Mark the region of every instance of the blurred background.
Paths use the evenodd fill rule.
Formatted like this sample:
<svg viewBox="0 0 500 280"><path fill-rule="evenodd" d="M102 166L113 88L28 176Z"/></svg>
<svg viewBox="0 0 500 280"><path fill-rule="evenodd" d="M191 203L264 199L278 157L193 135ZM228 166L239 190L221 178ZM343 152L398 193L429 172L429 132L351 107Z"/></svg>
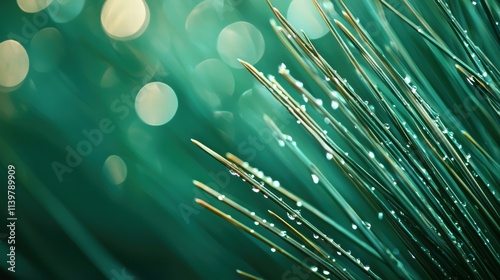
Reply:
<svg viewBox="0 0 500 280"><path fill-rule="evenodd" d="M16 167L16 273L8 273L4 259L8 249L6 227L0 230L0 249L2 274L22 279L235 279L237 268L270 279L279 279L294 265L282 256L271 254L268 247L248 236L195 203L194 197L217 202L193 186L192 179L207 183L245 206L263 210L274 207L260 197L254 196L249 187L229 174L228 170L193 145L190 138L197 139L220 153L234 153L299 194L347 228L351 224L318 188L305 188L312 185L310 174L294 156L282 152L262 119L264 112L278 120L281 128L297 140L306 143L302 148L314 157L321 168L328 164L320 147L308 146L309 137L254 79L236 59L243 59L265 73L276 75L282 62L311 90L318 89L275 36L269 22L273 15L265 1L230 0L145 1L141 0L18 0L1 2L0 7L0 141L1 174L7 174L7 165ZM347 79L357 76L354 69L341 67L349 61L328 34L328 29L309 0L274 0L274 4L294 26L305 31L328 60L333 61ZM377 221L377 213L372 213L348 188L344 189L349 201L367 209L363 218L369 221ZM352 2L352 7L360 18L370 15L361 2ZM369 31L377 41L380 27L377 21L367 19ZM6 221L6 192L2 186L0 220ZM343 177L335 177L341 170L335 169L328 174L341 186L349 181ZM436 79L435 84L442 88L451 87L452 81ZM408 48L417 50L424 43L416 38ZM391 243L390 234L383 239Z"/></svg>
<svg viewBox="0 0 500 280"><path fill-rule="evenodd" d="M230 151L255 164L276 161L276 168L269 166L268 171L277 175L287 169L283 161L271 156L277 145L273 139L261 139L256 131L263 126L262 111L270 108L292 121L264 92L236 59L241 58L267 72L277 73L277 65L290 58L268 24L272 14L265 2L240 0L176 1L19 0L1 2L0 7L0 147L2 173L7 174L7 164L16 166L17 253L15 274L6 274L7 262L1 261L3 274L24 279L235 279L235 268L276 278L291 266L287 259L268 256L269 249L240 232L194 203L194 198L203 195L192 184L193 178L212 184L230 177L228 171L191 144L190 138L198 139L221 153ZM312 20L302 13L303 6L314 9L307 1L274 1L277 7L290 12L297 22L310 22L318 39L327 33L317 14ZM239 182L231 182L225 190L234 194L248 195L248 187ZM0 247L3 261L8 248L6 241L7 231L4 227ZM280 178L293 183L301 174L291 174ZM6 207L1 208L1 220L5 221ZM2 205L6 205L6 197L2 191Z"/></svg>

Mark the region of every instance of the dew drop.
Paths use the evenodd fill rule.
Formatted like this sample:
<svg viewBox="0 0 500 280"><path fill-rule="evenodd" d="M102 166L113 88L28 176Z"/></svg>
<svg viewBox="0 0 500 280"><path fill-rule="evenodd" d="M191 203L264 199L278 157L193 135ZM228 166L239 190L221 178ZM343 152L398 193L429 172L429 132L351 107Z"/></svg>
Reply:
<svg viewBox="0 0 500 280"><path fill-rule="evenodd" d="M357 225L356 224L352 224L352 229L355 230L357 229Z"/></svg>
<svg viewBox="0 0 500 280"><path fill-rule="evenodd" d="M325 275L329 275L331 273L327 270L323 270L323 274Z"/></svg>
<svg viewBox="0 0 500 280"><path fill-rule="evenodd" d="M471 156L469 153L468 156L467 154L465 158L468 163L469 161L471 157Z"/></svg>
<svg viewBox="0 0 500 280"><path fill-rule="evenodd" d="M329 153L326 153L326 156L327 160L331 160L333 157L333 155Z"/></svg>
<svg viewBox="0 0 500 280"><path fill-rule="evenodd" d="M386 130L389 130L390 129L390 125L388 123L384 123L384 125L383 125Z"/></svg>
<svg viewBox="0 0 500 280"><path fill-rule="evenodd" d="M319 182L319 177L315 174L311 174L312 179L315 184L318 184Z"/></svg>
<svg viewBox="0 0 500 280"><path fill-rule="evenodd" d="M384 215L383 212L379 212L378 215L378 219L381 220L382 220Z"/></svg>
<svg viewBox="0 0 500 280"><path fill-rule="evenodd" d="M374 153L370 151L368 154L369 157L373 159L375 157Z"/></svg>
<svg viewBox="0 0 500 280"><path fill-rule="evenodd" d="M235 171L233 169L229 169L229 173L234 176L239 176L239 174Z"/></svg>
<svg viewBox="0 0 500 280"><path fill-rule="evenodd" d="M224 195L219 195L218 198L218 200L222 201L225 197Z"/></svg>
<svg viewBox="0 0 500 280"><path fill-rule="evenodd" d="M371 224L368 222L364 222L363 220L363 223L366 227L367 229L371 229Z"/></svg>
<svg viewBox="0 0 500 280"><path fill-rule="evenodd" d="M319 237L319 235L315 234L313 234L313 238L316 239L320 238Z"/></svg>
<svg viewBox="0 0 500 280"><path fill-rule="evenodd" d="M276 252L276 249L274 248L269 249L272 251L270 252Z"/></svg>
<svg viewBox="0 0 500 280"><path fill-rule="evenodd" d="M260 190L258 188L254 187L253 186L252 191L256 193L260 192Z"/></svg>
<svg viewBox="0 0 500 280"><path fill-rule="evenodd" d="M310 269L312 270L310 271L317 272L318 271L318 267L314 266L313 265Z"/></svg>
<svg viewBox="0 0 500 280"><path fill-rule="evenodd" d="M333 100L332 99L331 105L332 109L336 110L337 108L338 110L339 104L337 101Z"/></svg>
<svg viewBox="0 0 500 280"><path fill-rule="evenodd" d="M287 213L288 218L291 220L295 220L295 215L290 213Z"/></svg>
<svg viewBox="0 0 500 280"><path fill-rule="evenodd" d="M303 203L301 201L297 201L296 204L298 207L302 207Z"/></svg>

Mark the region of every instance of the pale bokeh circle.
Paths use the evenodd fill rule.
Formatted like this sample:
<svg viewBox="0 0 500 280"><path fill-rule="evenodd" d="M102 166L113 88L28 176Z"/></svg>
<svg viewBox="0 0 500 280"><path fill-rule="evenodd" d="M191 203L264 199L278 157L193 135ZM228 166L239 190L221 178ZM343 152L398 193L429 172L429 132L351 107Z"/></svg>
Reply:
<svg viewBox="0 0 500 280"><path fill-rule="evenodd" d="M149 125L155 126L159 126L164 124L171 120L174 117L178 107L178 99L173 89L169 86L160 82L153 82L147 84L141 89L136 97L135 104L135 110L142 121Z"/></svg>
<svg viewBox="0 0 500 280"><path fill-rule="evenodd" d="M101 13L101 22L105 32L112 38L119 40L130 40L136 38L142 34L148 26L150 15L148 6L144 0L129 0L125 1L119 0L107 0L104 4Z"/></svg>
<svg viewBox="0 0 500 280"><path fill-rule="evenodd" d="M119 185L124 182L127 176L128 170L127 172L127 167L125 163L121 157L116 155L110 155L105 161L103 168L103 172L109 181L111 183L115 185Z"/></svg>
<svg viewBox="0 0 500 280"><path fill-rule="evenodd" d="M304 31L310 39L317 39L322 37L328 33L329 31L328 27L322 18L312 1L308 0L293 0L290 4L287 13L287 19L295 29Z"/></svg>
<svg viewBox="0 0 500 280"><path fill-rule="evenodd" d="M228 97L232 95L234 91L235 86L235 82L234 77L230 69L221 60L217 59L207 59L200 63L195 67L195 87L204 92L211 92L221 97Z"/></svg>
<svg viewBox="0 0 500 280"><path fill-rule="evenodd" d="M21 10L27 13L36 13L41 11L51 4L52 0L17 0L18 5Z"/></svg>
<svg viewBox="0 0 500 280"><path fill-rule="evenodd" d="M203 44L211 47L215 47L218 35L220 31L224 26L221 18L214 6L214 2L210 0L206 0L201 2L193 8L187 17L185 23L185 28L188 35L193 42Z"/></svg>
<svg viewBox="0 0 500 280"><path fill-rule="evenodd" d="M247 22L239 21L240 22L233 23L225 27L219 34L217 44L217 50L221 58L225 63L234 68L244 68L238 60L239 58L251 64L257 63L263 56L265 49L265 41L260 31L253 25Z"/></svg>
<svg viewBox="0 0 500 280"><path fill-rule="evenodd" d="M27 53L25 49L19 42L12 40L7 40L0 43L0 86L2 87L9 88L14 87L20 84L26 77L28 73L29 69L29 58Z"/></svg>
<svg viewBox="0 0 500 280"><path fill-rule="evenodd" d="M30 43L30 49L31 63L34 69L39 72L47 72L52 70L56 68L64 56L66 52L63 38L60 32L56 28L50 27L41 30L35 34Z"/></svg>

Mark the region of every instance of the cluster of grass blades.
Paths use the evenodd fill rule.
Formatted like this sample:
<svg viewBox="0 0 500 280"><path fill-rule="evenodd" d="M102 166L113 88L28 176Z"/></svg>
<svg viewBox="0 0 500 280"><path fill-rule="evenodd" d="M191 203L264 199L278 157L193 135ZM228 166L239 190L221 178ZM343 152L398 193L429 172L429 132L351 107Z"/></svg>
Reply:
<svg viewBox="0 0 500 280"><path fill-rule="evenodd" d="M453 15L451 4L441 0L412 1L400 0L397 7L385 0L369 0L361 1L376 22L378 38L374 38L355 16L348 1L330 1L312 1L357 75L356 80L347 81L335 67L343 67L325 59L304 32L296 31L281 13L268 2L277 20L270 22L278 37L318 87L313 93L294 77L283 63L279 68L284 84L272 76L267 77L248 63L241 61L244 66L297 121L326 154L326 158L340 169L355 190L389 227L375 230L339 190L340 186L328 179L328 170L318 167L308 154L268 116L263 116L279 145L297 157L309 171L315 187L323 188L332 204L337 204L353 225L348 230L316 207L231 153L224 157L194 139L196 145L228 168L231 174L247 182L255 192L262 194L279 208L281 212L255 213L221 193L195 180L195 185L260 226L254 230L218 207L198 198L196 202L269 246L271 251L280 253L319 279L400 278L429 278L433 279L460 278L492 279L497 277L500 265L500 214L498 146L499 132L499 91L500 73L495 66L500 57L499 5L497 1L459 1L461 14ZM416 47L404 41L387 20L390 16L393 23L404 25L423 43ZM415 48L425 48L433 61L433 68L423 69ZM385 231L393 231L403 246L398 253L388 246ZM485 40L478 46L464 27L467 23ZM328 232L315 225L311 220L319 220L329 227ZM238 274L251 279L261 279L239 270ZM349 242L342 245L333 240L339 236ZM360 248L357 257L349 250L349 246ZM274 238L269 238L258 231L270 232ZM263 215L271 217L273 222L264 219Z"/></svg>

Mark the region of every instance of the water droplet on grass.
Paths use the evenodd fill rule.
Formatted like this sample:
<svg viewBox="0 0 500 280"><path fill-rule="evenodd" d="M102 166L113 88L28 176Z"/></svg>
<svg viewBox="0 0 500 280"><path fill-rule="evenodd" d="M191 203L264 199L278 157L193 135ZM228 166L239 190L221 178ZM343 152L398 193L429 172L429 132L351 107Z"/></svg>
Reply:
<svg viewBox="0 0 500 280"><path fill-rule="evenodd" d="M312 179L315 184L318 184L319 182L319 177L315 174L311 174Z"/></svg>
<svg viewBox="0 0 500 280"><path fill-rule="evenodd" d="M336 110L337 108L338 110L339 104L337 101L333 100L332 99L331 105L332 109Z"/></svg>

